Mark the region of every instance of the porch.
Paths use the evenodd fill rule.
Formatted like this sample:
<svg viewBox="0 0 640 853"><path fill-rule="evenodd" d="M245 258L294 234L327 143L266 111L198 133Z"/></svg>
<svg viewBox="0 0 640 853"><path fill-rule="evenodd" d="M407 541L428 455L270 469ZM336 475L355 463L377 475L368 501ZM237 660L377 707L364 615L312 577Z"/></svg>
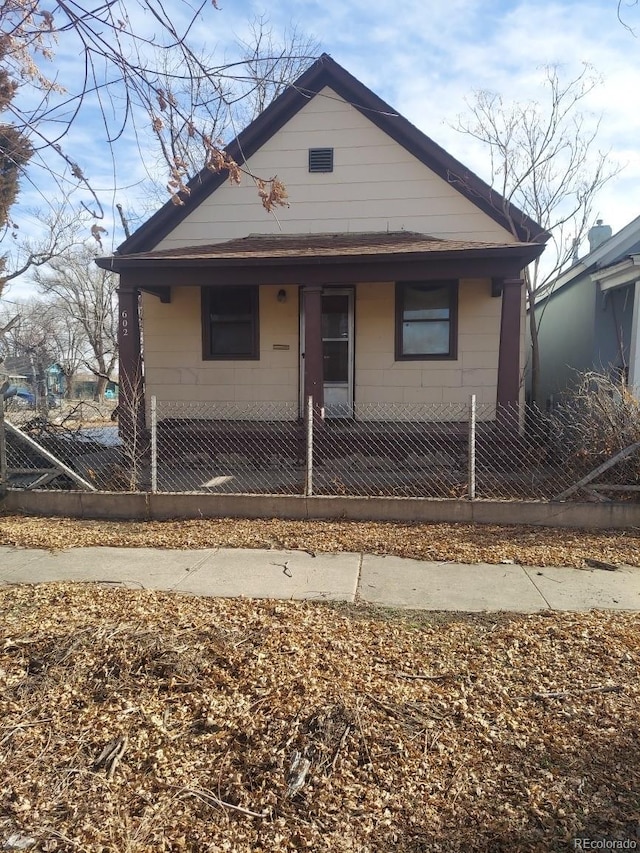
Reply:
<svg viewBox="0 0 640 853"><path fill-rule="evenodd" d="M100 259L99 264L119 272L121 412L122 436L144 429L144 399L152 394L190 402L265 400L297 405L297 418L302 415L303 401L312 396L318 409L335 418L339 409L362 403L462 403L473 392L486 404L515 407L520 401L523 299L521 269L542 251L542 245L527 243L485 243L445 240L408 232L387 233L256 236L211 245ZM144 369L140 343L140 292L144 293Z"/></svg>

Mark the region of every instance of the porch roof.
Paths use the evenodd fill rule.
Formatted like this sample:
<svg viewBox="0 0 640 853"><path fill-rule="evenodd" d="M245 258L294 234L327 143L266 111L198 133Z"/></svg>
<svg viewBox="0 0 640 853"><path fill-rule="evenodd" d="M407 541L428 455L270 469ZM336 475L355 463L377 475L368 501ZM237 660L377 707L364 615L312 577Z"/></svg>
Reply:
<svg viewBox="0 0 640 853"><path fill-rule="evenodd" d="M218 284L283 284L352 283L356 281L392 281L452 278L519 278L523 269L545 249L540 243L484 243L465 240L447 240L407 231L386 233L328 234L259 234L209 245L180 247L136 254L98 258L98 266L122 274L122 284L161 294L158 288L193 285L205 287Z"/></svg>
<svg viewBox="0 0 640 853"><path fill-rule="evenodd" d="M386 232L254 235L213 244L179 247L149 252L98 258L97 263L102 268L114 271L144 268L195 267L220 268L257 266L266 267L299 266L303 264L345 264L350 265L383 261L419 262L424 261L457 261L479 259L503 259L514 264L513 270L520 270L541 254L544 248L543 244L516 242L508 243L449 240L414 232Z"/></svg>

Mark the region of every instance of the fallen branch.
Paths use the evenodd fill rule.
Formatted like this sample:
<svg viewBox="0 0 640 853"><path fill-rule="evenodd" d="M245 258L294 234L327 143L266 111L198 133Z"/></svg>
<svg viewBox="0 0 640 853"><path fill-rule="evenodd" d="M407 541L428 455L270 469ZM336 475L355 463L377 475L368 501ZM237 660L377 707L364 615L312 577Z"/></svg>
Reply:
<svg viewBox="0 0 640 853"><path fill-rule="evenodd" d="M592 471L570 487L552 499L554 501L560 501L564 500L569 496L619 462L636 452L640 447L640 442L636 442L617 453Z"/></svg>
<svg viewBox="0 0 640 853"><path fill-rule="evenodd" d="M351 730L351 724L346 724L345 728L342 735L334 754L331 764L331 770L333 771L335 768L336 762L339 754L342 750L344 746L347 737Z"/></svg>
<svg viewBox="0 0 640 853"><path fill-rule="evenodd" d="M107 779L112 780L117 766L125 752L127 747L128 737L125 735L113 739L106 745L94 763L94 769L105 768Z"/></svg>
<svg viewBox="0 0 640 853"><path fill-rule="evenodd" d="M4 745L15 733L25 728L39 725L50 722L54 719L50 717L34 721L15 724L0 741L0 746Z"/></svg>
<svg viewBox="0 0 640 853"><path fill-rule="evenodd" d="M528 697L518 697L522 699L529 698L541 699L556 698L566 698L570 696L582 695L592 693L619 693L624 691L624 687L617 685L602 685L592 687L573 690L545 692L535 692Z"/></svg>
<svg viewBox="0 0 640 853"><path fill-rule="evenodd" d="M401 721L405 722L407 718L411 719L415 719L415 715L410 715L395 708L381 701L371 694L365 693L364 695L375 704L397 719ZM440 714L432 710L427 711L409 703L405 703L407 707L411 707L423 717L432 717L436 719L445 719L445 715Z"/></svg>
<svg viewBox="0 0 640 853"><path fill-rule="evenodd" d="M202 789L197 789L183 788L178 791L177 796L186 795L193 796L208 804L214 805L241 813L249 817L263 819L269 817L271 811L265 810L259 813L224 801L216 796L210 791Z"/></svg>
<svg viewBox="0 0 640 853"><path fill-rule="evenodd" d="M354 715L359 732L362 745L366 754L368 761L368 766L376 783L379 783L379 779L378 774L374 766L372 756L368 746L363 725L362 722L360 713L357 703L354 709Z"/></svg>

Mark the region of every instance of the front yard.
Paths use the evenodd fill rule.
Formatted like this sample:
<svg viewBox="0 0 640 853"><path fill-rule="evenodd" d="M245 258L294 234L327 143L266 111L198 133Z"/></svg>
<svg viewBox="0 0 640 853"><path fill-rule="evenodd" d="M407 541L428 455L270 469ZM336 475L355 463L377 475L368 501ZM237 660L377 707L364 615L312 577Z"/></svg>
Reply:
<svg viewBox="0 0 640 853"><path fill-rule="evenodd" d="M31 845L31 850L148 853L162 851L401 851L549 851L574 849L574 837L640 842L640 636L638 615L600 613L535 615L396 614L357 607L288 602L207 599L87 585L6 586L0 592L0 843Z"/></svg>

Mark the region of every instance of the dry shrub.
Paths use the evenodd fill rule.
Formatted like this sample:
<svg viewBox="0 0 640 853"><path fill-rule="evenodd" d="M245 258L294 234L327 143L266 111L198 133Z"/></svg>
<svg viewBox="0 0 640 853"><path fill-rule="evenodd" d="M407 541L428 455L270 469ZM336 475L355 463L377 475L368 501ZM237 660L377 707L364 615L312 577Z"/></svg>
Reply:
<svg viewBox="0 0 640 853"><path fill-rule="evenodd" d="M580 373L574 392L554 412L552 418L552 431L561 460L575 475L582 475L594 469L623 450L640 442L640 401L623 381L598 372ZM640 452L634 452L607 471L607 481L623 484L635 484L640 476Z"/></svg>

